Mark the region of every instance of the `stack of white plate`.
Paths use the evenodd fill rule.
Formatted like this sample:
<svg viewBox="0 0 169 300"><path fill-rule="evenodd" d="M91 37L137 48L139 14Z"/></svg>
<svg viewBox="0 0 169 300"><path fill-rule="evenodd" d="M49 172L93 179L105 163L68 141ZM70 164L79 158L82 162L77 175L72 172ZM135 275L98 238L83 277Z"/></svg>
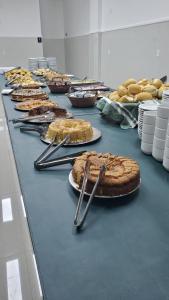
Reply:
<svg viewBox="0 0 169 300"><path fill-rule="evenodd" d="M30 71L32 71L38 69L38 58L28 58L28 67Z"/></svg>
<svg viewBox="0 0 169 300"><path fill-rule="evenodd" d="M165 146L166 136L168 123L169 115L169 101L167 105L167 103L163 103L160 105L159 106L157 110L157 114L155 127L155 131L153 143L153 149L152 154L155 159L159 161L163 161L164 150Z"/></svg>
<svg viewBox="0 0 169 300"><path fill-rule="evenodd" d="M164 168L168 170L169 172L169 122L168 125L166 136L165 145L163 159L163 164Z"/></svg>
<svg viewBox="0 0 169 300"><path fill-rule="evenodd" d="M147 100L149 101L146 101L140 104L138 110L138 134L140 139L142 138L142 134L143 120L143 116L145 111L156 111L159 104L158 103L158 102L151 100Z"/></svg>
<svg viewBox="0 0 169 300"><path fill-rule="evenodd" d="M44 57L40 57L42 58L38 58L38 63L40 70L42 68L43 69L48 68L48 66L47 59Z"/></svg>
<svg viewBox="0 0 169 300"><path fill-rule="evenodd" d="M146 154L152 154L153 143L154 137L155 126L157 111L146 111L144 112L143 121L142 133L141 150Z"/></svg>
<svg viewBox="0 0 169 300"><path fill-rule="evenodd" d="M48 68L49 68L53 70L57 70L57 66L56 57L49 57L47 58Z"/></svg>
<svg viewBox="0 0 169 300"><path fill-rule="evenodd" d="M162 101L169 101L169 90L165 90L164 92L163 90L162 97Z"/></svg>

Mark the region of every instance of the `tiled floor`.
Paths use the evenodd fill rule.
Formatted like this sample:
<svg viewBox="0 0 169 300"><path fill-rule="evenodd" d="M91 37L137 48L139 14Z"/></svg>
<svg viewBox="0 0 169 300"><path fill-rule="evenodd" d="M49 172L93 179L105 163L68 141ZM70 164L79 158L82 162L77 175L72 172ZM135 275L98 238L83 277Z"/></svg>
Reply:
<svg viewBox="0 0 169 300"><path fill-rule="evenodd" d="M13 155L7 126L2 102L0 95L0 300L36 300L43 299L41 287L38 274L36 267L36 261L34 255L31 241L27 221L26 214L19 185L15 163Z"/></svg>

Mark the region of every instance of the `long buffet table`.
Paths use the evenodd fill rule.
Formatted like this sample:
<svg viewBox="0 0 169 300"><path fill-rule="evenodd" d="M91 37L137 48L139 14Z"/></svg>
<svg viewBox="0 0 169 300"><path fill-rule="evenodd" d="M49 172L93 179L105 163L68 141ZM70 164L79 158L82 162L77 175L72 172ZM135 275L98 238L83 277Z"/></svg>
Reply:
<svg viewBox="0 0 169 300"><path fill-rule="evenodd" d="M33 162L46 147L40 140L36 133L20 133L18 126L14 126L10 120L22 114L14 109L15 103L11 101L9 96L4 96L3 100L21 188L27 213L30 231L45 299L52 300L56 299L63 300L77 299L84 300L90 299L105 300L120 299L161 300L168 299L169 290L169 174L161 165L150 156L144 155L141 151L136 129L121 130L118 125L112 124L98 115L87 115L83 117L91 121L93 125L102 131L102 137L97 143L81 147L64 147L59 150L58 155L63 155L82 150L95 150L99 152L111 152L132 157L139 162L141 169L141 185L138 192L127 197L114 200L98 199L93 202L84 227L82 231L76 232L73 227L73 220L78 198L78 194L74 192L68 181L68 176L72 165L65 165L42 171L35 170ZM74 114L97 112L96 108L82 109L73 109L65 95L50 95L51 98ZM1 76L0 85L4 86L5 81Z"/></svg>

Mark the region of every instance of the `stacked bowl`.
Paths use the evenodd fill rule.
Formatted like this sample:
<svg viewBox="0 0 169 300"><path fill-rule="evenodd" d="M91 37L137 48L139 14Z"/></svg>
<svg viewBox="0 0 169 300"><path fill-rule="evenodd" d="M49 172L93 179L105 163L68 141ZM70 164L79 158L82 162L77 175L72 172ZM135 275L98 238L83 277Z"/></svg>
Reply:
<svg viewBox="0 0 169 300"><path fill-rule="evenodd" d="M38 69L38 59L36 58L28 58L28 67L30 71L33 71Z"/></svg>
<svg viewBox="0 0 169 300"><path fill-rule="evenodd" d="M168 122L168 126L166 134L165 146L164 151L163 160L163 164L164 168L168 170L169 172L169 124Z"/></svg>
<svg viewBox="0 0 169 300"><path fill-rule="evenodd" d="M154 135L155 127L156 117L157 111L148 111L144 112L143 120L142 133L141 150L146 154L152 154L153 145Z"/></svg>
<svg viewBox="0 0 169 300"><path fill-rule="evenodd" d="M57 68L56 57L49 57L47 58L48 68L50 68L51 70L55 70L56 72Z"/></svg>
<svg viewBox="0 0 169 300"><path fill-rule="evenodd" d="M153 144L153 149L152 154L155 159L159 161L163 161L164 150L165 146L166 136L168 123L169 115L169 103L164 103L160 105L157 110L157 116L156 120L154 137Z"/></svg>
<svg viewBox="0 0 169 300"><path fill-rule="evenodd" d="M147 100L149 101L144 102L139 105L138 112L138 135L140 139L142 138L142 134L143 122L143 116L146 111L156 111L159 104L159 103L152 100Z"/></svg>
<svg viewBox="0 0 169 300"><path fill-rule="evenodd" d="M42 58L38 58L38 65L40 69L43 68L41 69L46 69L48 66L47 59L44 57L40 57Z"/></svg>

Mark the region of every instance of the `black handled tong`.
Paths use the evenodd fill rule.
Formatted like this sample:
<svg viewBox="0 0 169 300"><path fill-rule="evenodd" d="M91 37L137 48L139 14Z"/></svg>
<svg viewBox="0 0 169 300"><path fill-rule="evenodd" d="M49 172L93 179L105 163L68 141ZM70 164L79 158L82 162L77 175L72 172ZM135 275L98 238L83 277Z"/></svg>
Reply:
<svg viewBox="0 0 169 300"><path fill-rule="evenodd" d="M47 160L52 154L60 149L70 138L69 136L66 136L59 144L54 146L54 139L40 155L36 160L34 163L34 167L38 170L42 170L43 169L52 167L69 163L73 163L74 161L77 157L87 151L82 151L59 157L51 160ZM51 149L53 145L54 147L55 148Z"/></svg>

